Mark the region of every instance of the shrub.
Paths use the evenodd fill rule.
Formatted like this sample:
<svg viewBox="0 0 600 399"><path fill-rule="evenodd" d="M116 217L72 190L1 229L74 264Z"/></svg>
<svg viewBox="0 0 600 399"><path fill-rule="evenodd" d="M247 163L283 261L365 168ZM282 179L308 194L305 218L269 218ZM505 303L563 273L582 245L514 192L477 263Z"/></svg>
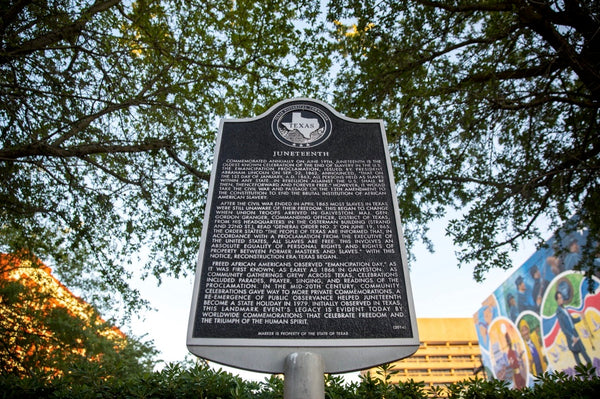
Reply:
<svg viewBox="0 0 600 399"><path fill-rule="evenodd" d="M0 399L58 398L62 399L147 398L160 399L164 398L241 399L283 399L283 379L274 375L261 382L249 382L221 370L213 370L203 363L189 364L169 364L161 371L126 374L104 378L102 370L94 370L94 365L88 365L59 377L50 378L46 375L33 375L25 377L5 373L0 375ZM384 365L376 371L376 375L366 374L357 382L345 383L340 376L325 376L325 399L418 399L430 397L441 397L451 399L555 399L568 397L578 399L595 399L600 396L600 380L593 367L577 367L575 377L563 373L545 374L540 376L535 387L518 390L509 389L505 381L472 379L450 385L443 389L427 390L423 382L410 381L398 384L390 383L393 373Z"/></svg>

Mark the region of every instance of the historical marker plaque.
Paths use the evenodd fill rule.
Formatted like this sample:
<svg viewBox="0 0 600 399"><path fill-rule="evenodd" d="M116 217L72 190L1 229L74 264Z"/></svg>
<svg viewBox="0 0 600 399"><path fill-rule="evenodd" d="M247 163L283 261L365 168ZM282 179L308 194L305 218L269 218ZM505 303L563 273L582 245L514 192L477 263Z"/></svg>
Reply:
<svg viewBox="0 0 600 399"><path fill-rule="evenodd" d="M284 358L291 352L303 351L321 354L327 373L359 369L408 356L416 351L419 344L402 234L383 123L375 120L355 120L344 117L322 102L308 99L294 99L279 103L258 118L222 121L217 143L196 275L187 342L190 351L201 357L242 368L266 372L283 372Z"/></svg>

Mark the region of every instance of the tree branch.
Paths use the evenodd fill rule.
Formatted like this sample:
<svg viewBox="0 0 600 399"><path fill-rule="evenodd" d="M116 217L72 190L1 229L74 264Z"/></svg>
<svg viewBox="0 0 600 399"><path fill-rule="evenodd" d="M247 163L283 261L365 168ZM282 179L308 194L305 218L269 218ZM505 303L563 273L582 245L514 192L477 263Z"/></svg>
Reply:
<svg viewBox="0 0 600 399"><path fill-rule="evenodd" d="M144 100L146 94L159 79L171 68L171 64L167 64L162 68L160 72L154 75L153 78L146 82L136 96L119 104L112 104L97 112L80 119L73 124L70 130L54 141L53 146L59 146L72 137L90 125L95 120L107 114L134 106L143 104L149 102ZM168 89L163 87L157 90L154 94L155 95Z"/></svg>
<svg viewBox="0 0 600 399"><path fill-rule="evenodd" d="M505 98L498 98L490 99L490 102L499 109L508 110L519 110L538 107L538 106L550 103L560 103L574 105L586 108L600 108L600 103L583 98L578 98L578 99L570 97L570 93L565 93L566 96L563 96L555 94L550 94L542 96L536 96L530 101L513 100Z"/></svg>
<svg viewBox="0 0 600 399"><path fill-rule="evenodd" d="M578 76L591 93L595 100L600 100L600 71L597 66L592 63L585 57L579 54L573 47L555 28L550 21L546 20L540 11L532 6L518 8L518 14L522 23L541 36L573 70ZM600 23L595 26L600 29Z"/></svg>
<svg viewBox="0 0 600 399"><path fill-rule="evenodd" d="M459 49L475 44L490 44L498 40L502 39L506 37L517 27L514 26L500 32L496 35L491 35L484 37L480 37L470 38L461 42L451 44L443 49L436 51L416 61L409 64L409 67L413 67L417 65L421 65L425 63L433 60L441 56L452 52Z"/></svg>
<svg viewBox="0 0 600 399"><path fill-rule="evenodd" d="M120 175L109 168L106 167L100 163L93 160L87 155L83 155L78 157L79 158L103 171L105 173L115 178L123 183L130 185L141 186L141 182L132 180Z"/></svg>
<svg viewBox="0 0 600 399"><path fill-rule="evenodd" d="M167 148L172 145L170 141L158 139L153 139L148 141L132 144L122 145L94 143L64 148L44 143L38 143L32 144L18 148L0 150L0 160L7 161L14 161L18 159L37 156L48 156L68 158L69 157L82 157L88 155L106 153L136 153Z"/></svg>
<svg viewBox="0 0 600 399"><path fill-rule="evenodd" d="M0 20L0 32L4 33L7 27L15 20L17 15L28 5L34 1L32 0L18 0L10 7L6 10L4 14Z"/></svg>
<svg viewBox="0 0 600 399"><path fill-rule="evenodd" d="M530 217L529 222L522 228L517 230L515 234L503 241L494 244L489 246L483 247L475 251L468 256L471 258L477 259L480 255L485 253L505 246L511 244L528 233L535 222L540 216L544 210L550 197L549 191L540 201L540 205L534 215Z"/></svg>
<svg viewBox="0 0 600 399"><path fill-rule="evenodd" d="M119 3L119 0L98 0L91 6L82 12L79 18L69 25L63 26L55 26L55 30L41 36L37 37L15 46L7 47L0 58L0 64L6 64L11 58L25 56L34 52L48 48L51 45L64 40L69 41L73 41L95 14L105 11Z"/></svg>
<svg viewBox="0 0 600 399"><path fill-rule="evenodd" d="M165 150L169 156L182 166L189 172L195 176L199 178L208 182L210 181L210 174L205 172L200 171L195 168L178 157L172 147L167 147Z"/></svg>
<svg viewBox="0 0 600 399"><path fill-rule="evenodd" d="M463 3L455 4L456 2L449 4L441 1L421 0L414 0L418 3L422 5L446 10L452 12L462 12L485 11L511 11L514 5L512 1L475 1L472 3Z"/></svg>

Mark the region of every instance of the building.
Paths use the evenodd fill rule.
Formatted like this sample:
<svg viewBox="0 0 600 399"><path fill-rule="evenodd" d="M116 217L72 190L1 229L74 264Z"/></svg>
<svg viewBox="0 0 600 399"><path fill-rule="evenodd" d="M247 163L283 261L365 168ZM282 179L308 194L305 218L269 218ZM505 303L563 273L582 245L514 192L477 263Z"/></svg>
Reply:
<svg viewBox="0 0 600 399"><path fill-rule="evenodd" d="M487 377L505 381L512 388L534 387L536 378L547 372L562 372L571 376L577 375L577 366L587 364L595 369L596 376L600 376L600 276L597 272L590 276L585 273L592 263L600 268L600 253L596 253L594 259L589 259L583 248L593 245L587 227L579 225L575 217L537 249L522 265L517 268L486 298L482 301L481 306L474 315L474 321Z"/></svg>
<svg viewBox="0 0 600 399"><path fill-rule="evenodd" d="M421 345L414 355L392 364L390 371L394 373L389 382L404 382L411 379L417 382L424 382L428 388L436 386L442 386L474 377L474 373L481 365L478 341L472 318L418 318L417 323ZM370 369L371 375L376 376L375 369Z"/></svg>
<svg viewBox="0 0 600 399"><path fill-rule="evenodd" d="M59 361L85 358L92 361L99 360L103 355L102 348L112 348L116 350L126 345L126 337L119 329L104 322L92 306L76 296L53 276L50 268L35 257L0 254L0 343L0 371L21 374L33 369L42 369L59 375Z"/></svg>

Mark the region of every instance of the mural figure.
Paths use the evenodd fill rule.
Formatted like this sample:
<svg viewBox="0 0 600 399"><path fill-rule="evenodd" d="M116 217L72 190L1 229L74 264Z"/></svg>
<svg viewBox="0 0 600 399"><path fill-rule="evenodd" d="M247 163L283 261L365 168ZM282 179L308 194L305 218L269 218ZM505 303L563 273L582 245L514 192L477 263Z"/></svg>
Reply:
<svg viewBox="0 0 600 399"><path fill-rule="evenodd" d="M580 357L580 355L583 357L587 364L591 364L592 362L587 352L575 327L575 323L578 323L583 319L579 318L575 319L564 307L564 299L563 294L558 289L555 294L555 299L557 303L556 317L557 317L560 328L565 335L567 340L567 344L569 349L573 354L578 365L582 364Z"/></svg>
<svg viewBox="0 0 600 399"><path fill-rule="evenodd" d="M505 336L508 348L507 352L507 356L510 368L512 369L512 375L515 388L519 389L526 386L526 380L521 373L521 366L520 357L512 344L511 339L508 333L506 333Z"/></svg>
<svg viewBox="0 0 600 399"><path fill-rule="evenodd" d="M490 343L490 357L481 356L485 367L491 371L494 378L500 379L510 383L513 388L521 388L527 385L528 377L528 369L525 345L514 323L506 317L498 317L493 321L488 330Z"/></svg>
<svg viewBox="0 0 600 399"><path fill-rule="evenodd" d="M523 276L518 276L515 283L517 290L517 298L518 309L519 313L528 310L539 312L539 307L536 307L532 299L531 293L528 292Z"/></svg>
<svg viewBox="0 0 600 399"><path fill-rule="evenodd" d="M498 310L496 302L494 296L492 295L485 300L482 304L483 306L479 311L474 317L477 328L477 332L479 340L480 346L482 346L489 350L489 338L488 331L490 324L494 318L498 317Z"/></svg>
<svg viewBox="0 0 600 399"><path fill-rule="evenodd" d="M568 247L568 253L564 257L563 262L564 270L573 270L579 262L581 258L579 245L577 239L570 237Z"/></svg>
<svg viewBox="0 0 600 399"><path fill-rule="evenodd" d="M511 320L516 321L519 312L517 306L516 300L514 296L515 295L509 294L508 297L507 304L508 308L509 316Z"/></svg>
<svg viewBox="0 0 600 399"><path fill-rule="evenodd" d="M549 273L552 277L552 278L558 275L564 271L564 269L561 262L559 258L553 255L552 256L548 256L546 259L546 263L549 268Z"/></svg>
<svg viewBox="0 0 600 399"><path fill-rule="evenodd" d="M549 283L542 275L538 267L535 265L530 268L530 274L534 281L533 291L532 294L532 298L535 304L537 312L539 312L543 297L543 295Z"/></svg>
<svg viewBox="0 0 600 399"><path fill-rule="evenodd" d="M536 331L531 331L530 327L526 321L521 320L519 329L522 337L526 345L526 352L530 369L531 375L540 375L547 369L547 361L542 352L542 345L541 340Z"/></svg>

